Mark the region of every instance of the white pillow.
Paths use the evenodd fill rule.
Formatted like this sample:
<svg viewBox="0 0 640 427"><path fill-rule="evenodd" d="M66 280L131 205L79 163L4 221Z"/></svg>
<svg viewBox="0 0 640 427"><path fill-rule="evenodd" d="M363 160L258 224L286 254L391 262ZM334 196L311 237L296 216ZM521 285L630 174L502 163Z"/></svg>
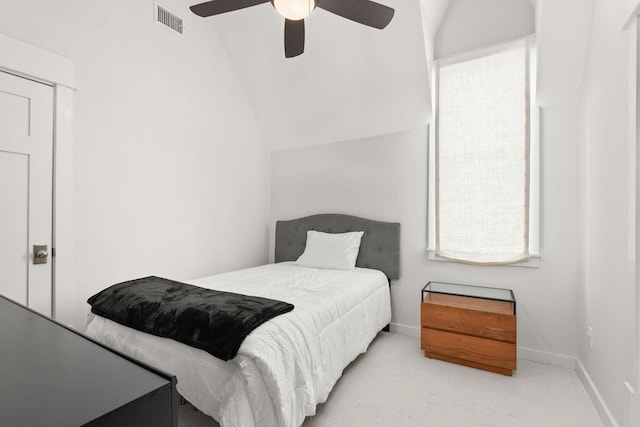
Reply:
<svg viewBox="0 0 640 427"><path fill-rule="evenodd" d="M364 233L363 231L342 233L326 233L310 230L307 233L306 247L302 255L297 259L296 264L301 266L330 269L347 270L353 270L358 256L361 239Z"/></svg>

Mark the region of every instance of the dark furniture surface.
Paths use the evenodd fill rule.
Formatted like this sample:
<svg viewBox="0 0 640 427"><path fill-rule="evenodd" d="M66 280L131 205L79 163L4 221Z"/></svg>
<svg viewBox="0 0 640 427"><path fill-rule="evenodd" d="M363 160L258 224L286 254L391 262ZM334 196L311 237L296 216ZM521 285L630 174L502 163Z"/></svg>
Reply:
<svg viewBox="0 0 640 427"><path fill-rule="evenodd" d="M0 295L0 424L13 427L30 426L96 426L177 427L177 397L174 377L152 369L120 355L72 330Z"/></svg>

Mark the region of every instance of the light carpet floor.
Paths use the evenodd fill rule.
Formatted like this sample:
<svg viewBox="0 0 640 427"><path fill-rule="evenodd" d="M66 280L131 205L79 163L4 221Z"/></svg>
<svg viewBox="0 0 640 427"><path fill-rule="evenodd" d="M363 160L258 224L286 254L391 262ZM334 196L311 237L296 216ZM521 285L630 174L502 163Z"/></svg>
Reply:
<svg viewBox="0 0 640 427"><path fill-rule="evenodd" d="M326 402L318 406L316 415L305 420L303 427L397 427L490 427L513 426L549 427L580 427L603 426L575 371L537 363L519 360L517 371L510 377L425 358L419 347L419 339L392 333L380 333L365 354L360 356L347 368ZM179 427L214 427L219 426L213 419L187 405L179 407Z"/></svg>

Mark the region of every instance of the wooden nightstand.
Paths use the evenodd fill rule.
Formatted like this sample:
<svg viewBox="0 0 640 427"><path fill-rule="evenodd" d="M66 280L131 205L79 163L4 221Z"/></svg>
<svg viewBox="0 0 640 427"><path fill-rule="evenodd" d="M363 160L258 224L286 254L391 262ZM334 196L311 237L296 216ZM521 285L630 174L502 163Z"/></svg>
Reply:
<svg viewBox="0 0 640 427"><path fill-rule="evenodd" d="M516 303L512 290L492 288L436 282L430 282L422 289L421 320L421 347L425 352L425 356L511 376L516 367L516 338L517 334Z"/></svg>

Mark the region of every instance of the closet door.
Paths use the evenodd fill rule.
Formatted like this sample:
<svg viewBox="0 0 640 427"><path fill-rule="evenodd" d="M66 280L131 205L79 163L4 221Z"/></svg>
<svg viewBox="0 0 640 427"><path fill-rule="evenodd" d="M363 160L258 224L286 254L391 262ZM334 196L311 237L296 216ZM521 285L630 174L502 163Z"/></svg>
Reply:
<svg viewBox="0 0 640 427"><path fill-rule="evenodd" d="M53 128L54 89L50 86L0 71L0 294L51 317L52 303L52 262L51 258L52 224Z"/></svg>

